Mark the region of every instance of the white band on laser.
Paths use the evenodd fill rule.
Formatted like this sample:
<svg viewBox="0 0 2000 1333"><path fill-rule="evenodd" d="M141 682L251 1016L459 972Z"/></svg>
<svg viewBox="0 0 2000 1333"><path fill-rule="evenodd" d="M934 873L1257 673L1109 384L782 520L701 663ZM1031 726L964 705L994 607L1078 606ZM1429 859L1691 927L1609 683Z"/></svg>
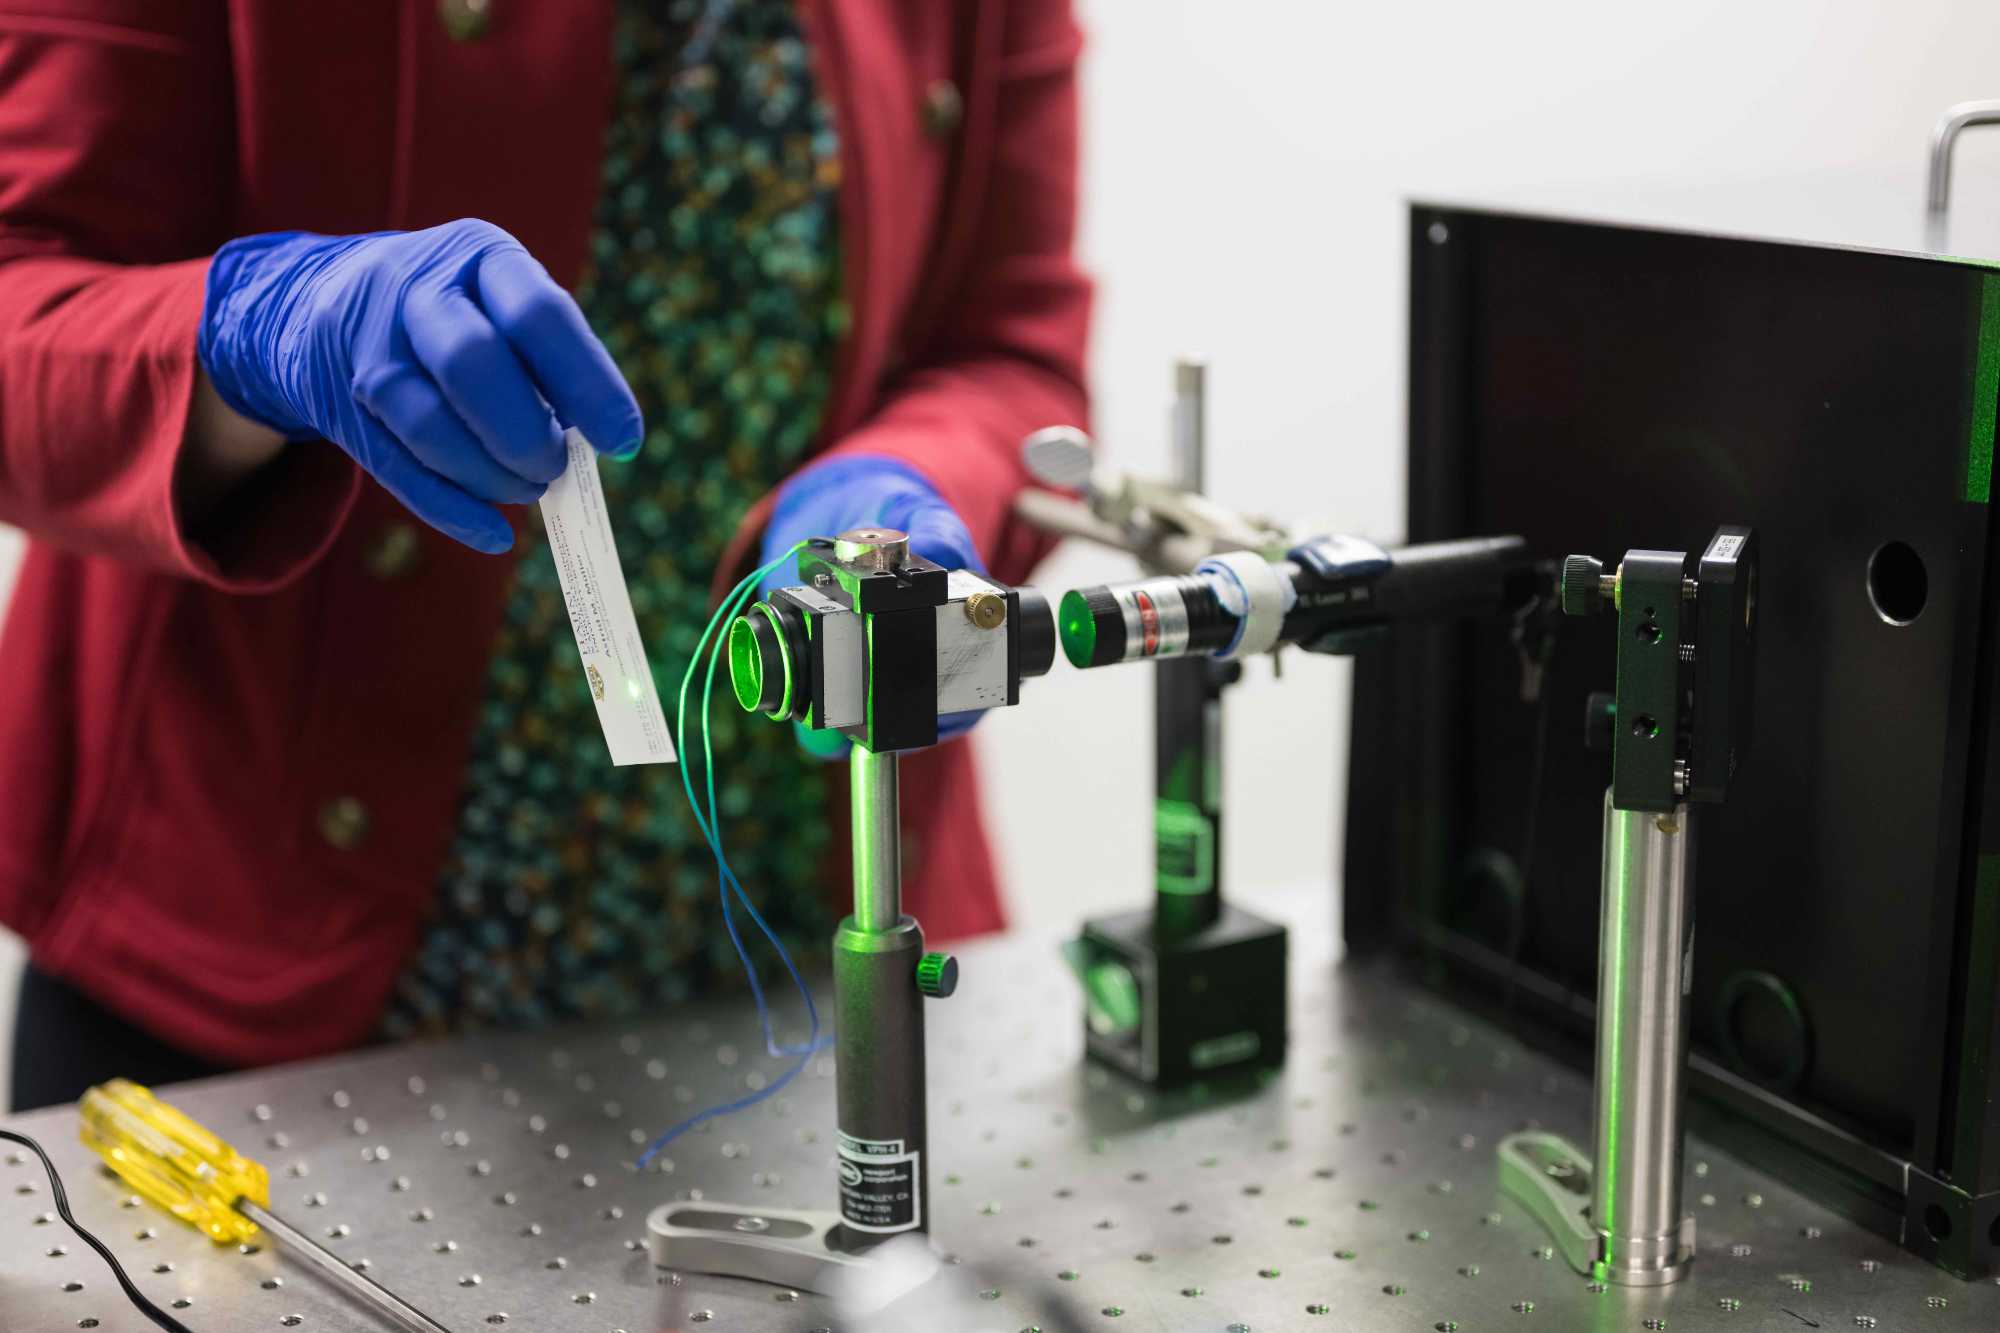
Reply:
<svg viewBox="0 0 2000 1333"><path fill-rule="evenodd" d="M1254 552L1236 551L1214 555L1197 567L1196 574L1208 576L1224 609L1239 619L1239 631L1232 645L1215 655L1224 660L1267 652L1278 644L1285 614L1296 597L1294 591L1269 562Z"/></svg>

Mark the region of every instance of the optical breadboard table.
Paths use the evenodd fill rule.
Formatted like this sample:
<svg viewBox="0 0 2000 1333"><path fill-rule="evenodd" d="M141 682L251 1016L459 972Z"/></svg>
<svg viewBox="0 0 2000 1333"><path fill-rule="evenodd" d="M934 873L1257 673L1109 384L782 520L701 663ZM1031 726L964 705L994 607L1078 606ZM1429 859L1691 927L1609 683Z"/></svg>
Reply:
<svg viewBox="0 0 2000 1333"><path fill-rule="evenodd" d="M649 1135L705 1105L741 1096L785 1067L765 1057L748 1002L695 1005L655 1022L405 1046L163 1089L166 1096L271 1167L273 1210L453 1330L568 1331L960 1329L1362 1330L1991 1330L2000 1327L2000 1285L1959 1282L1697 1141L1688 1154L1687 1197L1698 1219L1700 1256L1689 1280L1666 1290L1601 1289L1568 1271L1527 1216L1497 1191L1493 1145L1507 1132L1535 1125L1588 1141L1590 1081L1377 965L1336 965L1306 953L1327 922L1326 899L1304 895L1258 903L1294 923L1293 1046L1283 1072L1245 1085L1164 1096L1082 1063L1077 996L1050 938L1008 938L967 948L958 996L930 1007L933 1223L957 1314L860 1316L812 1293L655 1269L645 1244L647 1213L676 1199L829 1210L833 1205L833 1081L827 1056L769 1101L684 1136L647 1172L634 1163ZM64 1172L78 1216L118 1252L143 1289L199 1333L377 1328L369 1316L271 1245L220 1248L129 1195L77 1142L73 1109L17 1116L7 1124L41 1139ZM100 1261L57 1220L43 1173L30 1155L0 1154L0 1329L148 1331Z"/></svg>

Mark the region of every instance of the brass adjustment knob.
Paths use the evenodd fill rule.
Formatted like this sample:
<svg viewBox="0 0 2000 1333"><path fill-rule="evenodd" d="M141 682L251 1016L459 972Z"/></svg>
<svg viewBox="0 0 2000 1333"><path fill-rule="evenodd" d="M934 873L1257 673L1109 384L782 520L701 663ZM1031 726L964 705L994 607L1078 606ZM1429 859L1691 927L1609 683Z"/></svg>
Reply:
<svg viewBox="0 0 2000 1333"><path fill-rule="evenodd" d="M1005 597L994 592L980 591L972 593L965 599L964 608L968 620L979 629L988 630L999 628L1006 620L1007 606Z"/></svg>

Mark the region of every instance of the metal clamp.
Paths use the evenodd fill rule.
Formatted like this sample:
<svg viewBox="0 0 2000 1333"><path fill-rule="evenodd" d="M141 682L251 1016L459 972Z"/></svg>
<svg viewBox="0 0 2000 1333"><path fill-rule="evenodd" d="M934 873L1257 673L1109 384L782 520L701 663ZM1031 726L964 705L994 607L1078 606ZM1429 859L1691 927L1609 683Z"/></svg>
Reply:
<svg viewBox="0 0 2000 1333"><path fill-rule="evenodd" d="M1943 214L1948 210L1952 153L1958 135L1965 129L1977 125L2000 124L2000 100L1984 100L1956 104L1949 109L1933 129L1928 171L1927 208L1932 215Z"/></svg>
<svg viewBox="0 0 2000 1333"><path fill-rule="evenodd" d="M1015 501L1015 514L1031 526L1056 535L1077 538L1135 555L1150 574L1185 574L1209 556L1236 550L1276 552L1291 542L1286 530L1268 519L1237 513L1202 494L1204 480L1206 363L1187 357L1175 363L1171 480L1128 475L1100 462L1090 436L1072 426L1054 426L1030 434L1020 446L1024 468L1044 487L1081 492L1081 500L1047 490L1025 489Z"/></svg>

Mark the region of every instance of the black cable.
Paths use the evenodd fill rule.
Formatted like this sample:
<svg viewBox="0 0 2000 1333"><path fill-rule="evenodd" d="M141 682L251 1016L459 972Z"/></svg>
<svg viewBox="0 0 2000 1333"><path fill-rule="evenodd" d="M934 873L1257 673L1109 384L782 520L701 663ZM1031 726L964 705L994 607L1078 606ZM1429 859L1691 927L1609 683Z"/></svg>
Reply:
<svg viewBox="0 0 2000 1333"><path fill-rule="evenodd" d="M1535 672L1534 747L1531 760L1519 872L1523 897L1509 937L1507 977L1502 1012L1512 1014L1515 1005L1521 956L1525 945L1526 923L1537 846L1540 809L1543 799L1550 717L1549 673L1562 620L1556 607L1539 596L1518 615L1513 635L1524 669ZM1528 624L1539 615L1542 620L1540 641L1531 653L1524 642Z"/></svg>
<svg viewBox="0 0 2000 1333"><path fill-rule="evenodd" d="M40 1160L47 1174L58 1214L73 1232L103 1258L131 1303L159 1327L171 1333L193 1333L183 1323L158 1307L136 1287L109 1248L79 1223L71 1212L64 1186L54 1165L44 1150L34 1139L10 1130L0 1129L0 1140L16 1143L32 1151Z"/></svg>

